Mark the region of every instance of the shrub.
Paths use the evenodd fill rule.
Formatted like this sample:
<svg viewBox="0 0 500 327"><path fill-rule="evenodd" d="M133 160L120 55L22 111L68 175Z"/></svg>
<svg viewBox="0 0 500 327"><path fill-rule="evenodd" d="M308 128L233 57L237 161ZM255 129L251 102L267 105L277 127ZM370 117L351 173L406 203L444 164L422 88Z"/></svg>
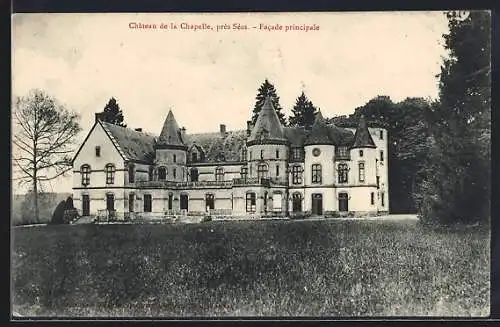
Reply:
<svg viewBox="0 0 500 327"><path fill-rule="evenodd" d="M209 215L205 215L202 220L202 222L207 222L212 221L212 217Z"/></svg>

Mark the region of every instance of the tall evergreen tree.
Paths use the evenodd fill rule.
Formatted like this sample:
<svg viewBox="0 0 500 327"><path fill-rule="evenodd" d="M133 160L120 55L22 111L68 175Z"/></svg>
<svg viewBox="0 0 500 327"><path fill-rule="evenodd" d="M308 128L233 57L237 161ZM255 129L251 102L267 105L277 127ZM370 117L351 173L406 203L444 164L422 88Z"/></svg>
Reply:
<svg viewBox="0 0 500 327"><path fill-rule="evenodd" d="M126 125L124 121L123 113L114 97L112 97L106 105L102 113L101 114L101 119L106 122L124 127L126 127Z"/></svg>
<svg viewBox="0 0 500 327"><path fill-rule="evenodd" d="M446 48L450 54L441 67L439 103L434 106L428 118L428 125L430 129L431 145L426 168L416 196L419 207L419 216L423 222L446 224L457 222L468 222L489 219L490 213L490 184L491 86L490 74L491 68L490 58L491 40L491 17L488 11L472 11L470 12L448 12L449 33L444 35Z"/></svg>
<svg viewBox="0 0 500 327"><path fill-rule="evenodd" d="M296 104L292 110L293 116L289 116L289 126L303 126L307 128L311 127L314 122L315 116L317 109L313 104L307 97L303 91L302 91L301 95L296 99Z"/></svg>
<svg viewBox="0 0 500 327"><path fill-rule="evenodd" d="M279 97L273 84L271 84L266 78L265 80L258 90L258 93L256 97L256 102L253 111L252 120L252 124L255 124L256 121L265 99L268 95L271 97L272 103L276 111L282 125L286 126L286 120L285 116L282 112L282 108L279 102Z"/></svg>

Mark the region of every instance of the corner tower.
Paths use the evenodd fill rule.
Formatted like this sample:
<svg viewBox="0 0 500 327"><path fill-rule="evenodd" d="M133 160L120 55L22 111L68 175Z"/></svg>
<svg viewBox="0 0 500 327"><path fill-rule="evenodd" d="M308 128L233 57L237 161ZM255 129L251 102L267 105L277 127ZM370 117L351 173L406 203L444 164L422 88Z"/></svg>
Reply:
<svg viewBox="0 0 500 327"><path fill-rule="evenodd" d="M181 131L171 110L169 111L157 142L155 144L155 158L156 180L177 181L177 182L186 180L186 160L187 146L183 140Z"/></svg>
<svg viewBox="0 0 500 327"><path fill-rule="evenodd" d="M247 152L248 172L250 178L266 178L268 177L282 181L287 183L287 175L288 141L275 109L269 96L267 96L251 132L247 140Z"/></svg>
<svg viewBox="0 0 500 327"><path fill-rule="evenodd" d="M377 187L378 174L377 153L377 147L369 131L365 117L361 115L350 150L352 169L354 171L352 184L356 187L352 195L352 210L362 212L375 212L379 211L380 199L380 194Z"/></svg>

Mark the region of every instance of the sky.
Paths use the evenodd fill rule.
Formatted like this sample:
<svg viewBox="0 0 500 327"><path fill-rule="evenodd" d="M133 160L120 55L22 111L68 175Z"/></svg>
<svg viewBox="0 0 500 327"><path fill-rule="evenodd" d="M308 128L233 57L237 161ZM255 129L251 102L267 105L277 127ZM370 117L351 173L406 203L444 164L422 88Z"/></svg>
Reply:
<svg viewBox="0 0 500 327"><path fill-rule="evenodd" d="M439 94L437 77L445 52L442 35L448 31L446 18L442 12L382 12L336 13L270 13L182 14L164 13L132 14L15 14L12 19L12 97L26 95L31 88L40 88L53 96L68 108L80 113L83 132L77 138L83 140L94 122L94 113L102 110L111 97L116 97L129 127L158 134L170 108L173 112L179 125L186 127L187 133L216 132L221 124L225 124L228 130L244 129L253 109L258 88L266 78L275 86L285 113L289 115L297 97L303 91L326 117L349 114L377 95L389 95L393 101L400 101L408 97L436 98ZM71 179L67 176L47 186L48 191L71 192ZM247 25L246 29L217 30L217 25ZM284 30L289 26L316 26L315 30ZM208 24L212 29L187 29L181 27ZM157 25L154 29L130 28L140 24ZM282 26L282 30L261 29L265 26ZM177 25L178 29L170 29L171 23ZM161 28L162 23L170 28Z"/></svg>

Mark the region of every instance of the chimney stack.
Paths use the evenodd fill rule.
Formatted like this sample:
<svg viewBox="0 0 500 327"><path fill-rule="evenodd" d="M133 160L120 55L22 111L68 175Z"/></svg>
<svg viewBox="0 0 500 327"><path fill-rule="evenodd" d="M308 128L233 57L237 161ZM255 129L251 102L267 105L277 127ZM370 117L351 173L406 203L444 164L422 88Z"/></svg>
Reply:
<svg viewBox="0 0 500 327"><path fill-rule="evenodd" d="M101 116L102 114L101 112L97 112L96 114L95 112L95 120L96 122L101 120Z"/></svg>
<svg viewBox="0 0 500 327"><path fill-rule="evenodd" d="M251 119L250 121L249 119L247 122L247 136L250 136L252 128L253 128L252 123Z"/></svg>
<svg viewBox="0 0 500 327"><path fill-rule="evenodd" d="M135 128L135 131L140 132L142 132L142 128Z"/></svg>
<svg viewBox="0 0 500 327"><path fill-rule="evenodd" d="M220 124L220 132L221 134L225 134L226 132L226 125L224 124Z"/></svg>

